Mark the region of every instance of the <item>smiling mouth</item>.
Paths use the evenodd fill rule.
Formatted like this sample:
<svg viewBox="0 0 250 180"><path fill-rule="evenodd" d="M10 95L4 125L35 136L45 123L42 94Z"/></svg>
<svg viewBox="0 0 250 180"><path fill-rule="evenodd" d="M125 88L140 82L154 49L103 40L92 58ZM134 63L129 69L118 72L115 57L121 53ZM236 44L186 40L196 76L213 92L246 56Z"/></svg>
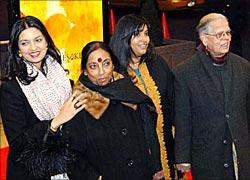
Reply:
<svg viewBox="0 0 250 180"><path fill-rule="evenodd" d="M40 54L40 52L35 52L28 54L33 58L35 58L39 56Z"/></svg>
<svg viewBox="0 0 250 180"><path fill-rule="evenodd" d="M220 46L223 48L228 48L229 46L229 44L225 44Z"/></svg>
<svg viewBox="0 0 250 180"><path fill-rule="evenodd" d="M140 48L145 49L147 48L147 45L142 44L144 45L139 45Z"/></svg>

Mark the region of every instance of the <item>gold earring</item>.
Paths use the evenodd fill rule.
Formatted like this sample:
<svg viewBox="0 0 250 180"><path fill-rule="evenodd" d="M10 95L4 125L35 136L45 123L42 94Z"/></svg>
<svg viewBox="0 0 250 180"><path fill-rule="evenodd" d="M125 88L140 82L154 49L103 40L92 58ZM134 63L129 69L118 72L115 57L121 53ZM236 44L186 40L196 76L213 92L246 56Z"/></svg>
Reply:
<svg viewBox="0 0 250 180"><path fill-rule="evenodd" d="M19 50L18 54L21 59L22 55L20 51Z"/></svg>

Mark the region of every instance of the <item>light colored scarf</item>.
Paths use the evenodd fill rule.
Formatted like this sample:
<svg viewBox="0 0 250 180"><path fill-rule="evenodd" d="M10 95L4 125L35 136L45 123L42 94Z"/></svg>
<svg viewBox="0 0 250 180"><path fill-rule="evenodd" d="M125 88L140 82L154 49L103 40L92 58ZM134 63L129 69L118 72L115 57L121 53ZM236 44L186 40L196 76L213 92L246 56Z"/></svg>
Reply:
<svg viewBox="0 0 250 180"><path fill-rule="evenodd" d="M46 76L37 68L32 64L24 61L27 67L28 74L34 76L38 73L37 78L28 85L23 84L16 78L21 88L33 110L38 119L42 121L45 120L50 120L59 114L60 110L62 106L72 93L72 89L70 83L62 66L55 60L49 56L46 60L46 65L44 65L46 72Z"/></svg>

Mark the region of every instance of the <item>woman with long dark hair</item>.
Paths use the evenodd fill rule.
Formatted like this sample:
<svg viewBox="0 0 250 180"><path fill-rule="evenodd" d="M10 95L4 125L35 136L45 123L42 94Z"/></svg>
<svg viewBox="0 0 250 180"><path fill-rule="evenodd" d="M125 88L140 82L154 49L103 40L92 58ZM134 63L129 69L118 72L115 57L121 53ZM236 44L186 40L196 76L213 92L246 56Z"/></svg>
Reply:
<svg viewBox="0 0 250 180"><path fill-rule="evenodd" d="M61 64L61 59L59 53L46 29L39 19L32 16L20 18L13 26L10 37L9 52L9 56L3 69L4 73L0 96L1 100L1 114L5 133L9 144L10 150L8 157L7 176L7 180L59 179L68 179L66 174L61 174L67 172L67 164L73 160L73 157L62 143L55 146L49 142L53 134L60 135L58 129L60 125L69 120L83 108L82 103L79 98L74 93L72 96L72 91L70 83Z"/></svg>
<svg viewBox="0 0 250 180"><path fill-rule="evenodd" d="M125 72L134 79L132 80L136 86L153 100L155 106L158 114L157 123L157 132L160 144L161 152L161 160L165 179L174 179L174 143L172 131L172 115L173 93L173 76L171 71L165 61L160 56L156 54L150 39L150 26L146 20L146 19L141 16L133 14L129 14L121 18L118 22L114 33L110 41L110 46L114 54L119 60L121 71Z"/></svg>

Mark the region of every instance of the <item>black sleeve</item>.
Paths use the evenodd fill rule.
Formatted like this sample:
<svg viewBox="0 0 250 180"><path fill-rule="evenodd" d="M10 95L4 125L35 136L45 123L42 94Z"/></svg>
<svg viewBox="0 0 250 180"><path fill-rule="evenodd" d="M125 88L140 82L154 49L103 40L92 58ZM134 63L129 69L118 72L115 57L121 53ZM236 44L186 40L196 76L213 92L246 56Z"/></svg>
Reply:
<svg viewBox="0 0 250 180"><path fill-rule="evenodd" d="M174 121L175 129L175 155L176 163L189 163L191 160L190 154L191 148L190 150L191 142L191 130L192 132L191 125L191 120L190 99L190 95L185 79L184 80L185 74L175 73L175 117Z"/></svg>
<svg viewBox="0 0 250 180"><path fill-rule="evenodd" d="M167 123L167 127L171 129L170 126L172 126L173 122L173 116L174 88L174 78L172 70L171 70L166 62L161 56L157 55L155 60L151 60L155 62L148 62L150 63L148 66L150 73L155 81L161 96L162 110L164 115L164 119Z"/></svg>
<svg viewBox="0 0 250 180"><path fill-rule="evenodd" d="M41 143L46 132L47 132L47 128L50 121L39 121L31 109L26 98L25 97L21 89L16 81L12 80L13 81L8 81L3 83L1 89L1 95L0 93L1 102L0 106L4 130L10 147L12 151L21 151L26 142L32 139L37 142Z"/></svg>
<svg viewBox="0 0 250 180"><path fill-rule="evenodd" d="M168 119L171 123L172 126L173 122L173 115L174 99L174 76L172 71L169 67L165 60L160 56L158 57L160 58L162 63L162 67L164 68L165 76L165 80L164 78L165 83L164 83L166 87L164 87L168 90L166 92L167 102L168 104L166 108L167 108L167 112L169 119Z"/></svg>
<svg viewBox="0 0 250 180"><path fill-rule="evenodd" d="M73 163L69 166L70 170L68 174L70 178L78 180L79 179L98 179L99 175L99 174L94 168L88 161L86 158L87 142L87 129L85 125L86 117L87 119L85 111L81 111L70 121L64 124L62 129L62 133L64 137L64 138L68 139L69 143L68 144L69 149L73 150L76 154L75 159L75 163Z"/></svg>
<svg viewBox="0 0 250 180"><path fill-rule="evenodd" d="M0 98L1 96L1 112L4 129L10 148L11 160L15 162L17 166L20 165L24 166L31 176L35 178L46 178L59 173L66 172L67 167L67 163L73 160L73 154L65 148L65 143L61 143L60 138L58 138L60 134L59 132L53 134L49 129L51 120L40 121L35 115L32 110L28 102L21 89L16 81L8 81L2 84Z"/></svg>
<svg viewBox="0 0 250 180"><path fill-rule="evenodd" d="M248 124L249 136L250 134L250 83L249 81L248 87L247 102L247 116Z"/></svg>
<svg viewBox="0 0 250 180"><path fill-rule="evenodd" d="M140 107L141 115L143 122L145 136L145 140L147 145L150 149L151 150L151 154L149 158L150 162L150 164L153 174L163 169L162 168L160 153L160 146L156 130L157 118L157 114L155 109L154 106L152 106L148 104L141 104Z"/></svg>

